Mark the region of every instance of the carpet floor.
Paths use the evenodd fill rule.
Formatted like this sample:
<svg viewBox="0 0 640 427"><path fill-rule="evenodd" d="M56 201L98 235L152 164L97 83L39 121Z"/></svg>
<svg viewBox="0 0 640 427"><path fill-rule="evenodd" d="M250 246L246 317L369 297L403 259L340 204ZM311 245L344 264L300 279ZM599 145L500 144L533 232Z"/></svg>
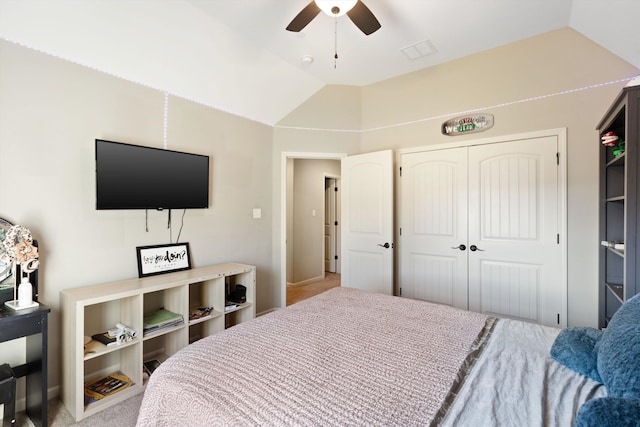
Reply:
<svg viewBox="0 0 640 427"><path fill-rule="evenodd" d="M48 401L48 426L53 427L64 427L68 426L89 427L104 426L133 427L135 426L143 394L142 393L119 404L106 409L96 414L86 418L76 423L60 399L56 398ZM35 427L34 425L24 412L16 414L16 427Z"/></svg>
<svg viewBox="0 0 640 427"><path fill-rule="evenodd" d="M52 399L48 403L48 427L63 427L70 426L87 427L104 426L135 427L143 393L80 421L76 423L73 418L59 398ZM325 279L311 284L297 287L291 287L287 289L287 306L340 285L340 275L328 273ZM25 413L16 413L16 427L35 427Z"/></svg>

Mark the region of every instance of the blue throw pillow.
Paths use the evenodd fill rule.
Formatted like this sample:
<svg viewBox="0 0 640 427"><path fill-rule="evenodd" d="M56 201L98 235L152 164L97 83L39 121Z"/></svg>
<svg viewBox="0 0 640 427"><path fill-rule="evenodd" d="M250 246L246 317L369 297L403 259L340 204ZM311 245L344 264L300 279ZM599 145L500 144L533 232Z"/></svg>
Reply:
<svg viewBox="0 0 640 427"><path fill-rule="evenodd" d="M582 405L579 410L574 427L640 427L640 399L606 397L591 400Z"/></svg>
<svg viewBox="0 0 640 427"><path fill-rule="evenodd" d="M563 365L597 382L603 383L597 369L597 362L599 342L602 337L602 332L593 328L581 327L574 327L561 330L554 342L550 351L551 357Z"/></svg>
<svg viewBox="0 0 640 427"><path fill-rule="evenodd" d="M604 331L599 344L597 359L597 369L610 397L617 397L640 398L640 294L628 300L619 308L610 321L608 326Z"/></svg>

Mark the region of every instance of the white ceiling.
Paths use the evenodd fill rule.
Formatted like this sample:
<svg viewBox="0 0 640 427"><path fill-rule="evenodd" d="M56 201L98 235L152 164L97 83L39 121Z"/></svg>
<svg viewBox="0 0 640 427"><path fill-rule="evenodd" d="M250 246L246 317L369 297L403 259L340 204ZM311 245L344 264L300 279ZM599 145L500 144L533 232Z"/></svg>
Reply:
<svg viewBox="0 0 640 427"><path fill-rule="evenodd" d="M253 46L264 49L327 84L366 85L567 26L573 28L640 69L640 49L636 27L640 19L640 0L363 0L381 23L381 29L367 37L345 16L337 18L337 46L338 60L334 64L335 38L335 19L321 12L301 33L286 32L285 27L310 0L188 0L201 10L230 27L240 37L250 41ZM412 61L400 49L428 40L437 51ZM302 57L308 55L315 60L309 65L302 63Z"/></svg>
<svg viewBox="0 0 640 427"><path fill-rule="evenodd" d="M636 27L640 19L640 0L364 0L381 24L381 29L369 36L362 34L346 15L338 18L337 41L338 60L334 69L334 19L321 13L299 34L286 31L285 27L311 0L146 0L124 1L101 0L0 0L0 38L119 77L269 125L276 124L326 84L363 86L564 27L571 27L640 69L640 46ZM400 49L428 40L437 51L412 61ZM308 65L301 62L304 55L311 55L315 60Z"/></svg>

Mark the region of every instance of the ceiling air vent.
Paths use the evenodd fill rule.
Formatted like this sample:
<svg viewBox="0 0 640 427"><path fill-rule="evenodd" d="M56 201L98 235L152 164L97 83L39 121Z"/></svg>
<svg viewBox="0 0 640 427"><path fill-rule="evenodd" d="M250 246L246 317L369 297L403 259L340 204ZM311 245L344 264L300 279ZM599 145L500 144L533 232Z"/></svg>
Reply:
<svg viewBox="0 0 640 427"><path fill-rule="evenodd" d="M410 60L415 60L422 57L430 55L437 52L437 50L433 44L428 40L423 40L425 41L418 42L400 49Z"/></svg>

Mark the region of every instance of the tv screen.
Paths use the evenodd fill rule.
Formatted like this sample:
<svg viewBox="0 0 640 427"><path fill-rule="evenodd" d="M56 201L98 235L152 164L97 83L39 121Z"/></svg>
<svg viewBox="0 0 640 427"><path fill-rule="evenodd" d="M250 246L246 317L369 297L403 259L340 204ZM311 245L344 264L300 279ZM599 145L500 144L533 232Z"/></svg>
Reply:
<svg viewBox="0 0 640 427"><path fill-rule="evenodd" d="M96 197L98 210L119 209L163 209L208 208L209 200L209 160L208 156L95 139L96 170Z"/></svg>

